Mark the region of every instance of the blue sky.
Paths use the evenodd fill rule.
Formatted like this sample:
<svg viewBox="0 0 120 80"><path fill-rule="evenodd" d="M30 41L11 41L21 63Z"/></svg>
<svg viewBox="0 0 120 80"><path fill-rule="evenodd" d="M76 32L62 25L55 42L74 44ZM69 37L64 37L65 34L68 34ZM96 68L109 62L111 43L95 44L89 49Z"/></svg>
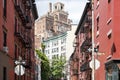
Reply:
<svg viewBox="0 0 120 80"><path fill-rule="evenodd" d="M52 5L57 2L63 2L61 3L65 4L64 10L68 12L69 14L68 18L72 20L73 22L73 24L78 24L84 9L85 5L87 1L88 0L36 0L36 3L39 17L40 17L45 14L49 11L49 2L53 3L52 4Z"/></svg>

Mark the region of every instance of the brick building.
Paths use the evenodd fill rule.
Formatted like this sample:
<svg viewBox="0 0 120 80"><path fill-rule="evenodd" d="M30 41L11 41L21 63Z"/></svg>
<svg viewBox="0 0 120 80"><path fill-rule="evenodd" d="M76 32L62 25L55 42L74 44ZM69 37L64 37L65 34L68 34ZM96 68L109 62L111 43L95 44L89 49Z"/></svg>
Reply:
<svg viewBox="0 0 120 80"><path fill-rule="evenodd" d="M52 9L52 3L49 3L49 10L46 15L41 16L41 18L36 21L35 26L35 45L36 49L40 49L41 43L43 40L44 39L46 39L53 36L56 36L69 30L71 30L71 21L72 20L68 19L68 12L64 11L64 4L60 2L58 2L54 4Z"/></svg>
<svg viewBox="0 0 120 80"><path fill-rule="evenodd" d="M80 21L77 28L75 33L76 37L74 41L73 47L74 45L75 49L72 55L71 54L70 63L70 68L71 80L91 80L91 71L92 71L90 67L89 68L89 63L91 60L91 52L88 51L89 48L91 48L92 44L91 45L92 40L91 42L92 37L91 33L92 29L92 16L91 9L91 5L90 3L86 3L85 9L84 10Z"/></svg>
<svg viewBox="0 0 120 80"><path fill-rule="evenodd" d="M120 35L119 37L120 31L120 27L119 29L120 23L119 25L120 19L120 0L94 0L94 14L95 30L95 45L99 50L98 54L102 52L103 53L105 54L103 55L98 55L97 58L100 62L100 67L99 69L95 71L95 79L100 80L120 80L120 65L119 67L120 61L120 41L119 43L120 39Z"/></svg>
<svg viewBox="0 0 120 80"><path fill-rule="evenodd" d="M38 16L37 15L36 5L34 4L35 0L0 0L0 62L0 79L3 80L19 80L17 79L26 80L33 80L35 75L34 68L34 24L35 18L36 20ZM18 60L18 57L21 56L23 60L27 61L25 66L24 64L25 70L26 68L25 73L24 75L19 77L14 73L14 69L16 65L15 66L14 61Z"/></svg>

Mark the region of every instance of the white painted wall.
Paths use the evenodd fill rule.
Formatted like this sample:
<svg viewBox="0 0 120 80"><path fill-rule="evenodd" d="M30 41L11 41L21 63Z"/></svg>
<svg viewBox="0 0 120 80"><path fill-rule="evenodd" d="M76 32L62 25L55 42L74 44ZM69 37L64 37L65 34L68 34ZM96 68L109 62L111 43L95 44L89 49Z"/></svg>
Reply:
<svg viewBox="0 0 120 80"><path fill-rule="evenodd" d="M73 24L71 28L72 28L71 31L66 32L68 33L67 36L66 51L67 54L66 55L67 62L68 61L70 57L73 52L74 48L73 47L73 42L75 37L75 33L77 26L76 24Z"/></svg>

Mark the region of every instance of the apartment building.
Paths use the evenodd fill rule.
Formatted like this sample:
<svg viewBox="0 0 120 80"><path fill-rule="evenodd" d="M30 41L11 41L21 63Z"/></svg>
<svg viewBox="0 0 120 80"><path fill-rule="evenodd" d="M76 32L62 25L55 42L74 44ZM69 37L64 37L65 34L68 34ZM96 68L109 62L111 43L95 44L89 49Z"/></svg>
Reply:
<svg viewBox="0 0 120 80"><path fill-rule="evenodd" d="M36 49L40 49L41 43L43 40L53 36L56 36L69 30L71 30L71 21L72 20L68 19L68 11L67 13L64 9L65 5L63 3L59 2L56 3L52 5L52 3L49 3L49 11L44 15L40 17L41 18L37 20L35 24L36 28L35 26L35 32L36 30L35 35L35 43L36 41L35 45ZM52 7L53 5L53 9Z"/></svg>
<svg viewBox="0 0 120 80"><path fill-rule="evenodd" d="M120 78L120 65L119 67L120 61L120 46L119 48L120 44L119 42L120 40L120 35L119 37L120 31L119 27L120 23L119 25L120 19L120 10L119 12L120 5L120 1L118 0L94 0L94 17L95 31L95 35L94 33L95 39L95 45L98 49L99 50L97 54L98 54L97 58L100 62L100 66L98 70L95 71L96 75L95 73L95 79L100 80L119 80ZM101 54L98 53L105 53L103 54L99 55Z"/></svg>
<svg viewBox="0 0 120 80"><path fill-rule="evenodd" d="M88 51L88 49L92 47L92 43L91 45L92 39L92 14L91 9L91 5L88 1L88 4L87 2L84 10L80 21L77 27L75 34L76 35L73 46L75 47L75 48L70 58L70 63L69 61L70 67L70 80L91 80L91 74L92 70L89 65L92 55L91 57L91 52Z"/></svg>
<svg viewBox="0 0 120 80"><path fill-rule="evenodd" d="M35 65L34 62L34 22L37 18L38 17L35 3L34 4L35 0L1 0L0 3L0 62L0 79L5 80L25 80L33 80L35 75L34 66ZM14 70L16 66L15 61L19 59L20 56L26 63L24 66L26 70L25 69L25 74L22 76L20 76L16 75Z"/></svg>

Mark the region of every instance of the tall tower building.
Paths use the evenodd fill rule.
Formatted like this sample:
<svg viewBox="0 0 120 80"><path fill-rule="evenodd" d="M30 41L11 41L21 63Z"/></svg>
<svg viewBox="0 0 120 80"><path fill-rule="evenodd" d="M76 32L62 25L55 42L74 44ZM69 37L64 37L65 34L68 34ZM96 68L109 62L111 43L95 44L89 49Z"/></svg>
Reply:
<svg viewBox="0 0 120 80"><path fill-rule="evenodd" d="M35 42L36 40L35 47L38 49L40 49L40 47L42 40L49 38L53 36L55 36L65 32L69 30L71 30L71 21L72 20L68 19L68 12L64 11L64 4L60 2L58 2L54 4L52 9L52 3L49 3L49 10L46 15L41 16L41 18L36 21L35 26L35 32L36 30L35 35Z"/></svg>

